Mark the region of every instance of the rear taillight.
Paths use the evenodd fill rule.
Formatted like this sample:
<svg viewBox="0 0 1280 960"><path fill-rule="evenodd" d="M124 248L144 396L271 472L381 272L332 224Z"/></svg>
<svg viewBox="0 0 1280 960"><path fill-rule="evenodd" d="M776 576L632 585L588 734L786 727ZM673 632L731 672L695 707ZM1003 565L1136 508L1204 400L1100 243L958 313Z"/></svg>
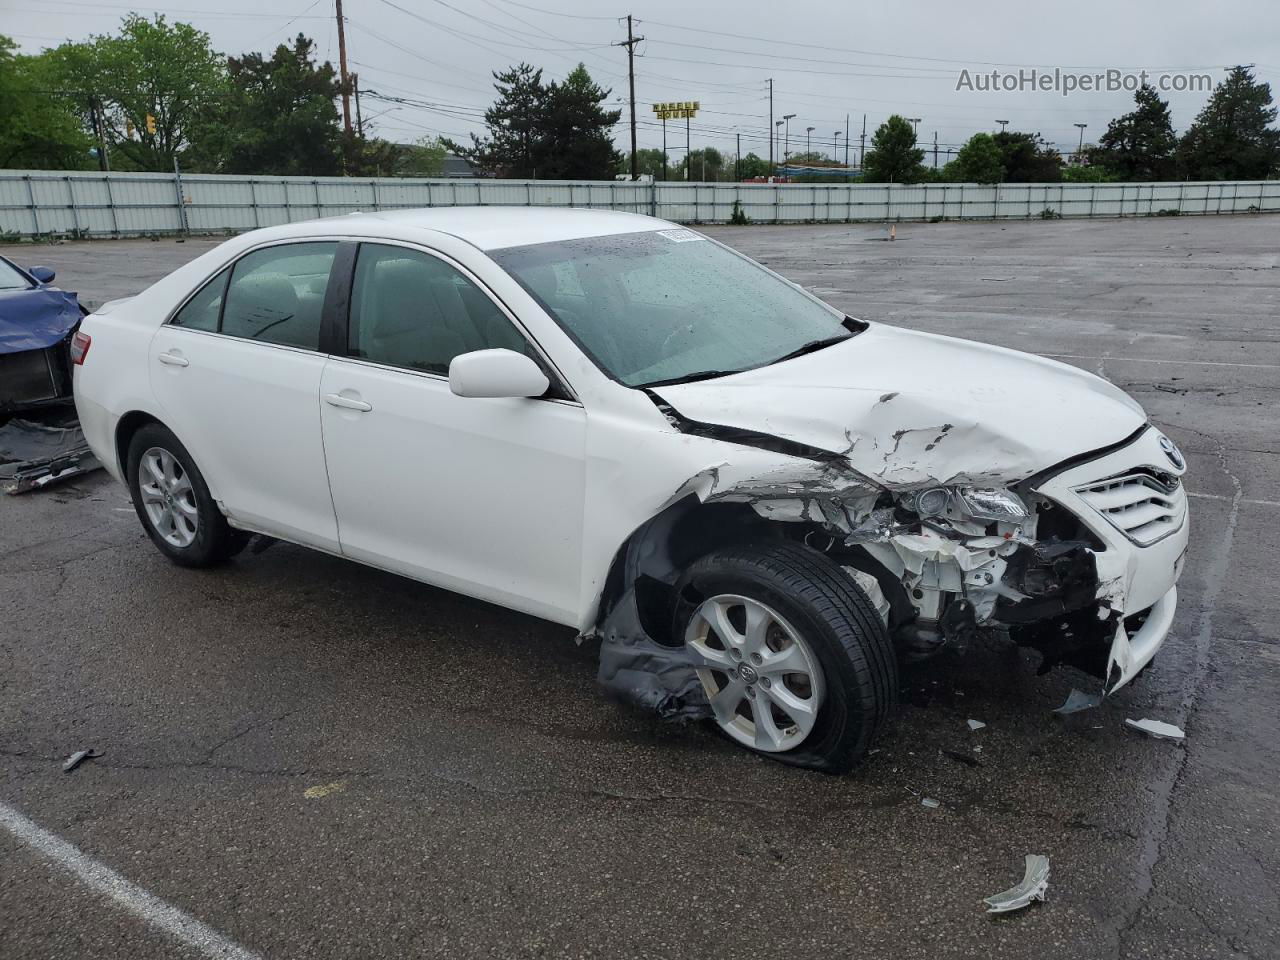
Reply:
<svg viewBox="0 0 1280 960"><path fill-rule="evenodd" d="M82 365L87 357L92 341L90 335L81 331L76 331L72 337L70 347L70 356L73 364L78 365Z"/></svg>

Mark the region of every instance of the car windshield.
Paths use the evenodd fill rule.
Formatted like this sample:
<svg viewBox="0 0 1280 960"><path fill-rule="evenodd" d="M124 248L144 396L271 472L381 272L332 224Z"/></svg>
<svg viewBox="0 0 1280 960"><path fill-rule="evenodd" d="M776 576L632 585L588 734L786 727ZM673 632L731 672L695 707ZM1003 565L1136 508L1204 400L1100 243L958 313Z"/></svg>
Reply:
<svg viewBox="0 0 1280 960"><path fill-rule="evenodd" d="M0 259L0 290L13 290L30 288L31 284L25 276L5 260Z"/></svg>
<svg viewBox="0 0 1280 960"><path fill-rule="evenodd" d="M841 315L751 261L688 229L666 229L514 247L493 251L489 254L547 309L598 365L626 385L637 387L706 378L763 366L852 336Z"/></svg>

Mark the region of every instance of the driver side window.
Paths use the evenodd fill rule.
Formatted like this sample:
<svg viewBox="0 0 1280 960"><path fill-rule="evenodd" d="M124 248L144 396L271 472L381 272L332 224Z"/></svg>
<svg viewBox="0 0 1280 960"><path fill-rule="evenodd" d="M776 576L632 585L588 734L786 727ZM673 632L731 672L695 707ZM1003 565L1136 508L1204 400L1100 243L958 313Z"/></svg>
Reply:
<svg viewBox="0 0 1280 960"><path fill-rule="evenodd" d="M516 329L489 296L455 268L436 257L409 248L380 244L362 244L358 254L351 297L348 354L382 364L445 375L454 356L485 348L504 348L534 356L522 334Z"/></svg>

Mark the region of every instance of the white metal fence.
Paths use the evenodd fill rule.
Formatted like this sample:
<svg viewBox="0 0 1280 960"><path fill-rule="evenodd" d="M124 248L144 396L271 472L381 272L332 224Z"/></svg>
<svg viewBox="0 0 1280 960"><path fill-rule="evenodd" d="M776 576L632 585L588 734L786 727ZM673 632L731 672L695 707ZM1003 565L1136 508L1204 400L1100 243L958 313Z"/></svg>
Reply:
<svg viewBox="0 0 1280 960"><path fill-rule="evenodd" d="M1280 181L1060 184L773 184L352 178L246 177L196 174L0 171L0 234L19 237L62 236L123 236L170 233L225 233L351 212L432 206L491 205L595 207L644 213L679 222L711 223L728 221L736 201L750 221L777 223L1064 217L1121 217L1169 214L1218 214L1280 211Z"/></svg>

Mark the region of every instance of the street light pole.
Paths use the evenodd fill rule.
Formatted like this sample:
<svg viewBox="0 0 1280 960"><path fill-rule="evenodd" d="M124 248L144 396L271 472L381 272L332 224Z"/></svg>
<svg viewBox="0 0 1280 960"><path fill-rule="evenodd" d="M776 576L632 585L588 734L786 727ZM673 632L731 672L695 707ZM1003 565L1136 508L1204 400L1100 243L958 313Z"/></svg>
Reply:
<svg viewBox="0 0 1280 960"><path fill-rule="evenodd" d="M1074 126L1078 128L1080 132L1078 148L1076 156L1076 162L1079 163L1080 155L1082 151L1084 130L1086 129L1087 125L1086 123L1075 123Z"/></svg>
<svg viewBox="0 0 1280 960"><path fill-rule="evenodd" d="M995 122L1000 125L1001 129L1001 133L1005 132L1005 128L1009 122L1008 120L996 120Z"/></svg>
<svg viewBox="0 0 1280 960"><path fill-rule="evenodd" d="M778 120L774 122L774 132L773 141L779 139L780 135L780 129L784 125L784 120ZM771 175L776 174L776 166L771 163Z"/></svg>
<svg viewBox="0 0 1280 960"><path fill-rule="evenodd" d="M789 161L789 120L795 117L795 114L788 114L783 117L786 125L784 131L784 164Z"/></svg>
<svg viewBox="0 0 1280 960"><path fill-rule="evenodd" d="M839 163L839 139L843 132L838 130L833 133L833 163Z"/></svg>
<svg viewBox="0 0 1280 960"><path fill-rule="evenodd" d="M810 126L806 128L806 155L808 155L811 151L810 135L815 128L816 127Z"/></svg>
<svg viewBox="0 0 1280 960"><path fill-rule="evenodd" d="M913 127L913 136L917 131L918 124L922 118L916 117L918 118L907 118Z"/></svg>

